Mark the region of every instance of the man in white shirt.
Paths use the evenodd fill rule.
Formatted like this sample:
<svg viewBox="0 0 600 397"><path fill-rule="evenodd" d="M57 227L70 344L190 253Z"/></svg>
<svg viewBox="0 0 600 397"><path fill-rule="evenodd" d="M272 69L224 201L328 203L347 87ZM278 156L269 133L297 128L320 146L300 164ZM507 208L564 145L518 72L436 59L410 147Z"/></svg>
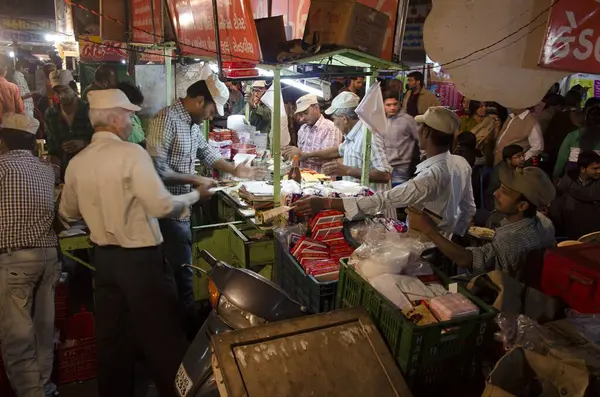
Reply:
<svg viewBox="0 0 600 397"><path fill-rule="evenodd" d="M471 183L471 168L464 158L449 153L455 131L459 128L460 120L455 113L442 107L430 107L425 114L415 118L416 122L421 123L419 134L420 148L425 151L427 159L417 166L416 175L413 179L390 190L370 197L338 199L311 197L300 200L293 205L296 211L302 215L312 215L324 209L333 209L345 211L347 217L351 219L359 215L373 215L392 208L413 207L419 210L427 209L443 218L438 228L447 235L454 233L463 236L476 210Z"/></svg>
<svg viewBox="0 0 600 397"><path fill-rule="evenodd" d="M505 147L516 144L520 146L525 150L525 162L540 154L544 148L544 141L541 128L536 118L529 109L510 109L511 113L505 122L499 134L496 144L494 154L494 166L502 161L502 152Z"/></svg>
<svg viewBox="0 0 600 397"><path fill-rule="evenodd" d="M133 345L142 351L161 396L175 396L173 385L176 372L187 348L187 344L178 313L176 288L171 268L165 263L161 246L163 241L157 218L184 216L200 197L209 196L210 183L201 184L189 193L175 196L168 192L155 170L152 160L146 151L138 145L127 142L132 129L132 115L139 107L131 104L123 92L117 89L91 91L88 96L90 103L90 119L95 130L91 143L74 158L67 169L60 207L61 217L70 222L83 218L90 229L90 239L95 244L94 263L96 267L95 290L95 316L98 369L98 389L100 397L133 396Z"/></svg>

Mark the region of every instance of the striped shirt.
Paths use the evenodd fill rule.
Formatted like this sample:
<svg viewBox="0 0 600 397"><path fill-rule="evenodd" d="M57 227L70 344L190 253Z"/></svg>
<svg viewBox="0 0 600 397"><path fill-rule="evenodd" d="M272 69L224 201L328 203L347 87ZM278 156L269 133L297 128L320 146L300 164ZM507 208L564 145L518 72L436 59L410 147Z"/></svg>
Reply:
<svg viewBox="0 0 600 397"><path fill-rule="evenodd" d="M527 265L526 260L529 253L536 250L550 248L555 245L555 232L551 221L539 212L536 218L526 218L513 223L506 223L506 219L496 231L495 236L491 242L480 247L468 248L472 251L473 261L473 273L483 273L495 270L500 270L521 281L522 267Z"/></svg>
<svg viewBox="0 0 600 397"><path fill-rule="evenodd" d="M195 173L195 159L197 158L207 166L212 167L221 157L220 152L210 146L204 137L199 126L192 122L192 118L179 98L173 105L161 109L150 123L146 139L147 149L153 159L158 173L162 176L169 172L192 175ZM192 191L192 185L175 185L166 187L174 195L186 194Z"/></svg>
<svg viewBox="0 0 600 397"><path fill-rule="evenodd" d="M32 248L55 247L59 244L53 226L55 211L54 194L55 176L54 172L50 166L42 162L29 151L25 150L12 150L0 156L0 248Z"/></svg>
<svg viewBox="0 0 600 397"><path fill-rule="evenodd" d="M454 233L463 236L476 211L471 182L471 166L461 157L446 152L432 157L417 165L416 176L407 182L397 186L391 190L369 197L344 199L344 206L347 217L351 218L363 214L375 214L386 209L413 206L421 209L425 208L443 217L439 229L447 235Z"/></svg>
<svg viewBox="0 0 600 397"><path fill-rule="evenodd" d="M23 73L19 71L15 71L14 74L13 79L19 90L22 97L26 95L31 93L28 85ZM32 117L34 116L34 106L33 97L28 98L23 100L24 105L25 113Z"/></svg>
<svg viewBox="0 0 600 397"><path fill-rule="evenodd" d="M363 157L366 128L360 120L345 137L344 142L339 145L339 154L343 159L343 165L363 169ZM380 135L372 132L370 163L368 168L384 172L391 172L391 168L387 160L384 143ZM385 183L372 183L368 186L375 192L382 192L391 189L391 182ZM360 183L360 180L349 176L344 176L344 180Z"/></svg>
<svg viewBox="0 0 600 397"><path fill-rule="evenodd" d="M322 115L312 127L307 124L303 124L298 131L298 147L303 152L313 152L340 145L342 141L342 134L332 121L327 119ZM302 162L302 167L312 169L321 173L321 167L326 161L316 158L311 158Z"/></svg>

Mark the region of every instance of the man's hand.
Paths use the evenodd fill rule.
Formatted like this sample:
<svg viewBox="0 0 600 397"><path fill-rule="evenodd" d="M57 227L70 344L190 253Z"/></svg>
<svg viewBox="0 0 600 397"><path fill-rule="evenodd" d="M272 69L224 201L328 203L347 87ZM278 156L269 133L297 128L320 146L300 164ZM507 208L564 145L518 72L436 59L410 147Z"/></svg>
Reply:
<svg viewBox="0 0 600 397"><path fill-rule="evenodd" d="M202 185L210 185L213 187L217 186L217 181L214 180L214 179L197 175L192 175L189 179L188 183L195 187Z"/></svg>
<svg viewBox="0 0 600 397"><path fill-rule="evenodd" d="M331 176L347 176L348 174L348 169L349 168L337 161L330 161L332 162L325 163L322 168L322 172L326 175Z"/></svg>
<svg viewBox="0 0 600 397"><path fill-rule="evenodd" d="M248 164L250 160L247 160L235 167L234 176L244 179L260 180L264 179L265 175L266 175L267 171L266 167L261 166L257 167L253 167Z"/></svg>
<svg viewBox="0 0 600 397"><path fill-rule="evenodd" d="M195 181L194 186L195 190L200 194L201 199L210 198L214 193L209 190L217 186L217 182L213 179L201 177L197 177L197 181Z"/></svg>
<svg viewBox="0 0 600 397"><path fill-rule="evenodd" d="M298 147L292 146L287 146L282 149L282 154L285 159L288 160L292 159L292 158L297 155L300 159L301 154L302 156L302 152Z"/></svg>
<svg viewBox="0 0 600 397"><path fill-rule="evenodd" d="M79 152L81 150L86 146L86 143L82 140L70 140L62 143L61 147L65 152L70 154Z"/></svg>
<svg viewBox="0 0 600 397"><path fill-rule="evenodd" d="M431 218L425 213L409 207L406 211L408 215L408 224L410 229L420 232L428 237L431 233L435 233L437 231L437 227Z"/></svg>
<svg viewBox="0 0 600 397"><path fill-rule="evenodd" d="M327 199L321 197L311 196L299 200L292 204L291 206L298 215L305 216L311 216L315 215L319 212L327 207Z"/></svg>

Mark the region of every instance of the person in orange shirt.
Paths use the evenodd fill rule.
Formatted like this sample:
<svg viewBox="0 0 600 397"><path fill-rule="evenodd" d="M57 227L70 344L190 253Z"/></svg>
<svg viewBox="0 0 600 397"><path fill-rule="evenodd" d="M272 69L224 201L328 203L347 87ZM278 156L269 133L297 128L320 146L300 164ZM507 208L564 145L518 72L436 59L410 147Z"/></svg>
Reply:
<svg viewBox="0 0 600 397"><path fill-rule="evenodd" d="M6 80L7 66L4 64L0 64L0 124L2 120L2 115L6 113L24 113L25 111L24 104L17 85Z"/></svg>

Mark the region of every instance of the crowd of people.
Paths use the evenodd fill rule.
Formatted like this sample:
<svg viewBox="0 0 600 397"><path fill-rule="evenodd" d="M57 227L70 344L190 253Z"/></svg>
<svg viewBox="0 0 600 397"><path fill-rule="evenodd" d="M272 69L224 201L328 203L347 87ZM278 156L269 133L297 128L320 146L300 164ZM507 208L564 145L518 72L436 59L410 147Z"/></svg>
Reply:
<svg viewBox="0 0 600 397"><path fill-rule="evenodd" d="M268 86L259 80L248 86L246 96L238 84L224 84L214 74L189 86L185 96L159 111L144 128L137 114L145 99L136 85L118 80L116 70L106 64L97 69L94 81L79 94L71 72L45 66L47 107L40 118L41 101L27 102L33 95L6 79L7 67L0 67L0 289L7 292L0 298L1 353L10 381L19 396L53 396L57 388L52 384L53 312L51 294L61 272L57 244L58 219L68 223L85 221L94 245L96 334L98 351L98 389L101 397L131 396L134 388L132 369L141 352L161 396L174 396L173 383L179 364L199 325L194 302L192 272L183 265L192 263L191 205L210 196L216 181L195 174L196 159L208 167L237 177L261 179L265 169L228 162L205 139L199 126L206 120L243 112L245 102L250 106L250 123L267 134L271 127L271 109L260 101ZM304 167L357 183L366 171L374 196L339 199L307 197L293 204L297 213L308 216L329 208L344 211L348 218L380 214L396 218L398 208L406 209L410 228L424 233L455 265L473 274L499 269L522 281L536 280L531 260L562 238L576 239L597 229L600 169L600 100L591 98L580 108L582 97L577 86L564 97L551 91L537 108L508 110L495 103L465 99L457 112L441 106L434 93L426 89L422 72L409 73L406 93L397 78L384 85L382 94L387 126L385 134L372 134L369 164L363 164L366 130L357 113L365 79L355 76L342 86L324 112L317 96L310 94L299 97L293 106L286 106L291 125L300 125L291 144L280 148L284 158L298 157ZM463 236L477 219L496 219L500 216L494 240L476 247L465 246ZM42 126L47 144L47 163L35 157L36 141ZM57 212L54 195L58 185L62 194ZM22 80L18 70L14 70L13 80Z"/></svg>

